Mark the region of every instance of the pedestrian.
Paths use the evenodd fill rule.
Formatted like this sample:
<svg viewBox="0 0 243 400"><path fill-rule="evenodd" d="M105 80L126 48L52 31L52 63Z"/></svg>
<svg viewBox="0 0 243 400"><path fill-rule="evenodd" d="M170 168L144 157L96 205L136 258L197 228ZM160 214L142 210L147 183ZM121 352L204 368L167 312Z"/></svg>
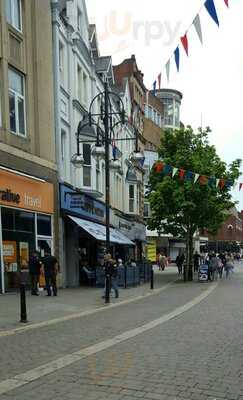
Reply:
<svg viewBox="0 0 243 400"><path fill-rule="evenodd" d="M198 252L196 251L194 255L193 255L194 271L194 272L198 272L200 264L200 256Z"/></svg>
<svg viewBox="0 0 243 400"><path fill-rule="evenodd" d="M168 264L168 262L167 257L163 254L165 253L163 253L159 255L159 270L160 268L163 272L164 271Z"/></svg>
<svg viewBox="0 0 243 400"><path fill-rule="evenodd" d="M57 281L56 283L58 270L59 269L58 262L56 258L57 257L52 256L50 251L46 250L45 251L45 255L43 259L42 258L42 263L44 267L45 280L46 284L47 296L51 296L53 292L53 296L57 296ZM52 287L52 292L51 290Z"/></svg>
<svg viewBox="0 0 243 400"><path fill-rule="evenodd" d="M39 294L38 289L39 275L40 277L41 262L37 252L35 251L34 251L31 256L29 262L29 271L31 283L31 295L35 295L38 296Z"/></svg>
<svg viewBox="0 0 243 400"><path fill-rule="evenodd" d="M222 279L223 273L224 265L220 257L218 255L218 264L217 271L218 275L220 278L221 279Z"/></svg>
<svg viewBox="0 0 243 400"><path fill-rule="evenodd" d="M230 278L230 273L233 272L234 266L234 260L231 254L229 252L226 256L225 273L226 271L226 279Z"/></svg>
<svg viewBox="0 0 243 400"><path fill-rule="evenodd" d="M112 288L115 292L115 297L117 298L119 297L118 282L117 283L118 275L118 270L116 261L112 259L112 258L110 253L106 253L104 257L104 262L105 276L108 277L109 281L109 289L108 287L109 294ZM106 292L106 285L104 288L104 296L103 294L102 298L105 298ZM105 286L107 281L108 280L105 280Z"/></svg>
<svg viewBox="0 0 243 400"><path fill-rule="evenodd" d="M214 281L218 276L218 258L217 258L215 253L212 253L209 260L209 280Z"/></svg>
<svg viewBox="0 0 243 400"><path fill-rule="evenodd" d="M182 254L179 254L176 259L176 264L178 268L178 274L180 275L182 274L183 266L185 260L185 256L183 252Z"/></svg>

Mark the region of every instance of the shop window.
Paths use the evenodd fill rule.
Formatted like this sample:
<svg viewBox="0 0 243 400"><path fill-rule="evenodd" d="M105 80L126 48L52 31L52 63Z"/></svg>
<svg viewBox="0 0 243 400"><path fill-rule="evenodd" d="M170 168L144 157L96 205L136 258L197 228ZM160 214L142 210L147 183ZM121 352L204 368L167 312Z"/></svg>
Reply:
<svg viewBox="0 0 243 400"><path fill-rule="evenodd" d="M41 236L52 236L51 217L51 216L46 215L42 214L38 214L37 217L37 234Z"/></svg>
<svg viewBox="0 0 243 400"><path fill-rule="evenodd" d="M14 230L14 213L12 209L4 208L1 209L2 225L2 229L5 230Z"/></svg>
<svg viewBox="0 0 243 400"><path fill-rule="evenodd" d="M22 24L21 17L22 19L21 12L21 0L5 0L5 4L6 16L7 22L11 25L16 29L20 31L22 30Z"/></svg>
<svg viewBox="0 0 243 400"><path fill-rule="evenodd" d="M25 232L34 233L35 229L34 214L32 213L27 212L23 211L15 211L15 230L18 231Z"/></svg>
<svg viewBox="0 0 243 400"><path fill-rule="evenodd" d="M26 133L25 130L25 105L24 82L24 76L19 73L9 68L9 106L10 128L11 131L24 137Z"/></svg>
<svg viewBox="0 0 243 400"><path fill-rule="evenodd" d="M83 173L83 186L87 187L91 187L91 148L90 144L83 144L83 156L84 160Z"/></svg>
<svg viewBox="0 0 243 400"><path fill-rule="evenodd" d="M129 212L134 213L135 209L135 194L134 185L129 185Z"/></svg>

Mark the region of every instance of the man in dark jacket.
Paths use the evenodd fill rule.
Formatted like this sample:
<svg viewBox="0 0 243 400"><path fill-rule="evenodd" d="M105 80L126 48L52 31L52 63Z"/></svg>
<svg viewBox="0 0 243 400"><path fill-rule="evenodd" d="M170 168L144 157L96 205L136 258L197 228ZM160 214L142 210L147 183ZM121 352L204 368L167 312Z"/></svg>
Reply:
<svg viewBox="0 0 243 400"><path fill-rule="evenodd" d="M57 290L56 279L58 271L58 263L56 258L50 254L50 252L45 251L45 255L43 259L42 258L42 263L44 267L45 278L46 284L47 296L51 296L51 288L52 286L53 296L57 296Z"/></svg>
<svg viewBox="0 0 243 400"><path fill-rule="evenodd" d="M31 282L31 294L34 295L39 295L38 290L38 283L40 274L41 262L36 251L34 251L29 261L29 271Z"/></svg>

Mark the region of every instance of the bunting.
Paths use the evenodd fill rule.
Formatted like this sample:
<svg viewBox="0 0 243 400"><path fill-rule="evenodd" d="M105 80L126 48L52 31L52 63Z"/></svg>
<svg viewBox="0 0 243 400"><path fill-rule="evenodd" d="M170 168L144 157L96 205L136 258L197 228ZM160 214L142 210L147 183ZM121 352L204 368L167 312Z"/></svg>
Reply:
<svg viewBox="0 0 243 400"><path fill-rule="evenodd" d="M198 35L199 39L201 43L202 45L203 43L203 38L202 33L201 22L200 17L201 16L197 15L194 20L193 23L193 24Z"/></svg>
<svg viewBox="0 0 243 400"><path fill-rule="evenodd" d="M156 79L153 84L153 92L152 90L154 97L156 94L156 83L157 85Z"/></svg>
<svg viewBox="0 0 243 400"><path fill-rule="evenodd" d="M199 184L204 186L208 186L212 188L218 188L221 190L225 189L233 188L235 184L232 180L223 178L219 179L213 176L210 177L196 173L180 168L174 167L168 164L163 163L162 161L159 161L154 164L154 171L165 176L171 176L173 179L178 173L178 178L182 181L189 181L196 185L197 181ZM241 190L243 186L243 183L239 183L239 190Z"/></svg>
<svg viewBox="0 0 243 400"><path fill-rule="evenodd" d="M225 3L228 8L229 6L228 0L224 0Z"/></svg>
<svg viewBox="0 0 243 400"><path fill-rule="evenodd" d="M215 7L214 0L206 0L205 5L205 7L211 17L215 22L219 27L219 22L216 9Z"/></svg>
<svg viewBox="0 0 243 400"><path fill-rule="evenodd" d="M158 76L158 85L160 91L161 88L161 72Z"/></svg>
<svg viewBox="0 0 243 400"><path fill-rule="evenodd" d="M166 70L167 80L169 83L170 73L170 61L169 59L166 65Z"/></svg>
<svg viewBox="0 0 243 400"><path fill-rule="evenodd" d="M240 183L239 186L239 190L240 192L243 186L243 183Z"/></svg>
<svg viewBox="0 0 243 400"><path fill-rule="evenodd" d="M180 62L180 54L179 45L174 52L176 67L177 67L177 71L179 72Z"/></svg>
<svg viewBox="0 0 243 400"><path fill-rule="evenodd" d="M185 51L188 57L189 54L188 51L188 43L187 32L182 38L181 36L181 41Z"/></svg>

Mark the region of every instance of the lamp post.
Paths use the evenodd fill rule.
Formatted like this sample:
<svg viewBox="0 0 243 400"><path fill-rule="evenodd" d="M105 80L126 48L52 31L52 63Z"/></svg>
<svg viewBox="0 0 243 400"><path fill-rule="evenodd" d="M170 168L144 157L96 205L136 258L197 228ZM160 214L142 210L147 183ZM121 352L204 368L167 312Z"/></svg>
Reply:
<svg viewBox="0 0 243 400"><path fill-rule="evenodd" d="M104 149L105 167L105 205L106 245L106 253L110 253L110 146L112 143L112 133L114 132L114 128L119 125L123 125L127 123L123 102L118 94L109 90L107 79L104 83L104 91L95 96L91 102L88 113L88 122L85 122L85 119L79 123L76 136L77 153L72 157L71 161L75 167L81 167L84 162L80 149L80 143L90 143L94 142L96 145L93 151L93 155L100 156ZM96 140L82 140L81 137L85 127L96 126ZM105 281L105 285L106 289L105 294L105 303L110 303L110 274L106 268ZM135 140L136 144L135 148L134 159L138 161L144 157L139 151L138 146L138 136L136 131L135 133L135 137L128 139L116 139L116 141L129 140ZM94 102L99 99L101 100L100 113L93 113L92 110ZM96 122L97 118L103 122L104 129L101 129L99 123ZM116 100L119 109L114 109L113 104L113 100ZM114 124L113 122L113 116L119 119Z"/></svg>

